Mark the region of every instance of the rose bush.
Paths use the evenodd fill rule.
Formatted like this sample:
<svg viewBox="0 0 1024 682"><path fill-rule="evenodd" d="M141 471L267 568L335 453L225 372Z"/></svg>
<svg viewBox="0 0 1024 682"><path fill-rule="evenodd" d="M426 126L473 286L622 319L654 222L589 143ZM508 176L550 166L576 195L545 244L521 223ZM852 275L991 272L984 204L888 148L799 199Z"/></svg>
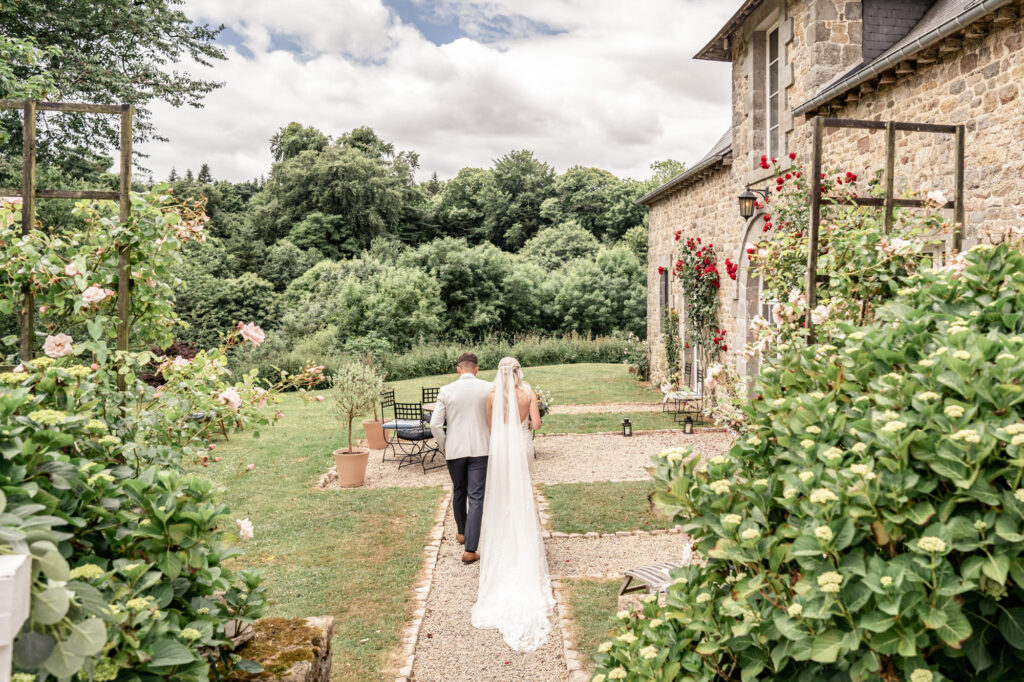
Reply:
<svg viewBox="0 0 1024 682"><path fill-rule="evenodd" d="M877 309L869 325L835 322L828 344L795 344L766 359L747 410L748 431L728 452L705 463L676 450L654 458L659 491L652 500L694 536L707 564L676 569L665 607L652 600L636 615L624 613L621 631L597 656L599 678L642 680L774 679L779 680L875 679L924 681L1013 678L1024 662L1024 312L1024 256L1005 245L974 249L945 268L922 270L901 282L895 298Z"/></svg>

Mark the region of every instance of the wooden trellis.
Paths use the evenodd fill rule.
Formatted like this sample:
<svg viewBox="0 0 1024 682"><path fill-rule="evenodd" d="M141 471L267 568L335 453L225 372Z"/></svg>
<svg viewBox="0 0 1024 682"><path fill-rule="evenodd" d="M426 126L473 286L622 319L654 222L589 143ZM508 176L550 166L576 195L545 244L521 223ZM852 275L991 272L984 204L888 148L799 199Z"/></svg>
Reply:
<svg viewBox="0 0 1024 682"><path fill-rule="evenodd" d="M884 211L884 225L886 234L891 231L894 218L894 207L925 207L929 202L919 199L897 199L894 195L894 176L896 149L896 131L938 134L950 134L955 136L955 155L954 200L948 202L941 208L954 209L954 221L953 246L956 251L962 250L965 212L964 200L965 126L921 123L828 118L818 116L814 117L813 153L811 176L815 182L820 182L822 167L823 139L827 128L845 128L875 130L886 130L886 163L884 179L884 197L852 197L838 198L822 197L820 191L811 191L811 220L809 230L809 242L806 291L808 312L806 318L809 344L814 342L814 329L810 311L817 306L817 263L821 205L824 200L833 203L882 207Z"/></svg>
<svg viewBox="0 0 1024 682"><path fill-rule="evenodd" d="M22 235L28 235L35 222L35 198L114 200L119 202L119 221L123 224L129 222L131 211L132 122L135 108L128 104L112 105L77 103L60 103L29 100L0 100L0 110L23 110L23 175L21 189L0 188L0 195L11 196L20 194L22 199ZM36 133L37 113L43 111L120 115L120 183L118 191L93 190L60 190L40 189L35 187L36 156ZM117 349L122 352L128 350L130 295L130 249L128 245L118 244L118 267L117 308L119 322L117 329ZM23 289L20 310L20 354L23 361L32 360L34 341L34 295L30 285L26 284Z"/></svg>

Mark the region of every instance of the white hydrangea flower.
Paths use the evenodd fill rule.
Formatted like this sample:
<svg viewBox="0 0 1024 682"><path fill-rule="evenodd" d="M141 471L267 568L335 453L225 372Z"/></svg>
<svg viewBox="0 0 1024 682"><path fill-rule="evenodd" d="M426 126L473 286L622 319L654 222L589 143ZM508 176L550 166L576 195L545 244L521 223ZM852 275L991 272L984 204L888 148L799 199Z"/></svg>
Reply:
<svg viewBox="0 0 1024 682"><path fill-rule="evenodd" d="M838 593L843 579L842 575L835 571L828 571L817 577L817 582L822 592L829 593Z"/></svg>
<svg viewBox="0 0 1024 682"><path fill-rule="evenodd" d="M808 433L814 435L820 435L822 431L818 426L812 424L806 427L805 430Z"/></svg>
<svg viewBox="0 0 1024 682"><path fill-rule="evenodd" d="M958 350L953 353L953 357L959 360L964 361L968 361L971 359L971 355L968 351L964 350Z"/></svg>
<svg viewBox="0 0 1024 682"><path fill-rule="evenodd" d="M863 476L869 472L870 470L868 466L861 463L853 464L850 468L851 473L858 476Z"/></svg>
<svg viewBox="0 0 1024 682"><path fill-rule="evenodd" d="M787 615L794 618L798 617L802 614L803 610L802 604L797 603L792 603L787 609Z"/></svg>
<svg viewBox="0 0 1024 682"><path fill-rule="evenodd" d="M812 397L817 400L822 400L825 396L824 392L819 391L814 391L808 394ZM834 350L835 348L833 345L832 349ZM824 349L828 347L823 346Z"/></svg>
<svg viewBox="0 0 1024 682"><path fill-rule="evenodd" d="M882 418L888 421L890 421L898 419L900 415L896 412L892 410L887 410L882 413Z"/></svg>
<svg viewBox="0 0 1024 682"><path fill-rule="evenodd" d="M889 576L882 576L880 579L880 583L883 587L887 587L891 586L893 582L893 578Z"/></svg>
<svg viewBox="0 0 1024 682"><path fill-rule="evenodd" d="M1024 489L1019 488L1014 491L1014 496L1018 502L1024 503Z"/></svg>
<svg viewBox="0 0 1024 682"><path fill-rule="evenodd" d="M838 500L838 498L833 491L826 488L818 488L811 492L810 497L811 502L824 505Z"/></svg>
<svg viewBox="0 0 1024 682"><path fill-rule="evenodd" d="M950 439L954 441L963 441L967 443L976 443L980 442L980 437L976 430L972 429L962 429L949 436Z"/></svg>
<svg viewBox="0 0 1024 682"><path fill-rule="evenodd" d="M947 416L951 418L958 418L962 417L965 411L962 406L953 404L954 405L949 405L944 408L943 413Z"/></svg>
<svg viewBox="0 0 1024 682"><path fill-rule="evenodd" d="M974 522L973 527L980 533L984 533L988 529L989 525L988 523L981 519L979 519Z"/></svg>
<svg viewBox="0 0 1024 682"><path fill-rule="evenodd" d="M851 448L853 452L858 454L862 453L866 451L868 446L864 442L859 442L854 444Z"/></svg>
<svg viewBox="0 0 1024 682"><path fill-rule="evenodd" d="M1024 434L1017 434L1012 436L1011 440L1011 444L1017 446L1024 445Z"/></svg>
<svg viewBox="0 0 1024 682"><path fill-rule="evenodd" d="M921 366L928 367L934 366L935 363L934 360L928 359L923 359L916 363Z"/></svg>
<svg viewBox="0 0 1024 682"><path fill-rule="evenodd" d="M727 479L720 479L712 482L709 486L713 492L719 495L723 495L729 492L731 484Z"/></svg>
<svg viewBox="0 0 1024 682"><path fill-rule="evenodd" d="M872 481L876 479L877 477L876 473L872 471L868 471L865 475L864 473L864 479L868 481Z"/></svg>
<svg viewBox="0 0 1024 682"><path fill-rule="evenodd" d="M598 650L601 653L606 653L612 649L613 643L610 641L605 641L599 645Z"/></svg>
<svg viewBox="0 0 1024 682"><path fill-rule="evenodd" d="M816 537L820 540L824 542L830 542L833 538L833 532L830 527L825 525L822 525L815 528L814 533Z"/></svg>
<svg viewBox="0 0 1024 682"><path fill-rule="evenodd" d="M908 427L905 422L898 420L894 420L888 422L882 426L882 431L889 433L896 433L903 430Z"/></svg>
<svg viewBox="0 0 1024 682"><path fill-rule="evenodd" d="M650 620L649 625L652 628L656 628L661 625L663 621L659 618L655 618Z"/></svg>
<svg viewBox="0 0 1024 682"><path fill-rule="evenodd" d="M860 331L849 334L848 338L856 340L861 340L865 337L865 333Z"/></svg>
<svg viewBox="0 0 1024 682"><path fill-rule="evenodd" d="M782 398L778 398L773 401L773 405L776 407L780 407L786 404L786 399Z"/></svg>
<svg viewBox="0 0 1024 682"><path fill-rule="evenodd" d="M922 550L931 553L940 553L945 551L947 547L946 543L940 538L933 536L924 536L917 540L918 547Z"/></svg>
<svg viewBox="0 0 1024 682"><path fill-rule="evenodd" d="M650 645L641 649L640 649L639 653L641 657L648 660L652 660L658 656L658 652L656 646Z"/></svg>
<svg viewBox="0 0 1024 682"><path fill-rule="evenodd" d="M805 449L812 449L815 445L815 441L808 439L804 439L800 441L801 447Z"/></svg>
<svg viewBox="0 0 1024 682"><path fill-rule="evenodd" d="M729 457L723 455L719 455L711 458L710 463L714 465L723 465L729 463L730 461Z"/></svg>
<svg viewBox="0 0 1024 682"><path fill-rule="evenodd" d="M740 536L742 540L749 541L760 537L760 532L755 528L748 528L742 532Z"/></svg>
<svg viewBox="0 0 1024 682"><path fill-rule="evenodd" d="M839 448L835 446L831 446L823 453L824 459L831 461L835 461L842 458L844 452Z"/></svg>
<svg viewBox="0 0 1024 682"><path fill-rule="evenodd" d="M814 480L815 476L813 472L809 471L803 471L798 474L798 477L802 482L806 484Z"/></svg>
<svg viewBox="0 0 1024 682"><path fill-rule="evenodd" d="M629 611L625 610L621 610L616 613L617 618L622 619L624 620L629 618L631 616L630 615Z"/></svg>
<svg viewBox="0 0 1024 682"><path fill-rule="evenodd" d="M948 329L948 333L952 335L969 332L969 327L959 324L952 324ZM954 357L959 357L958 354L963 351L958 351L954 353Z"/></svg>
<svg viewBox="0 0 1024 682"><path fill-rule="evenodd" d="M752 435L746 439L746 444L753 446L758 446L762 444L762 440L756 435Z"/></svg>
<svg viewBox="0 0 1024 682"><path fill-rule="evenodd" d="M941 396L937 393L932 391L924 391L917 396L918 399L923 402L929 402L934 400L938 400Z"/></svg>
<svg viewBox="0 0 1024 682"><path fill-rule="evenodd" d="M896 382L902 381L903 377L899 374L892 372L887 374L886 374L881 377L883 379L887 379Z"/></svg>
<svg viewBox="0 0 1024 682"><path fill-rule="evenodd" d="M1024 433L1024 422L1016 422L1005 427L1006 433L1013 435Z"/></svg>
<svg viewBox="0 0 1024 682"><path fill-rule="evenodd" d="M711 600L711 595L706 592L700 592L695 599L696 604L702 604L707 602Z"/></svg>
<svg viewBox="0 0 1024 682"><path fill-rule="evenodd" d="M760 478L753 481L753 487L758 488L766 488L768 485L768 479Z"/></svg>
<svg viewBox="0 0 1024 682"><path fill-rule="evenodd" d="M611 670L608 674L608 679L613 680L619 680L627 678L627 672L623 666L619 666Z"/></svg>
<svg viewBox="0 0 1024 682"><path fill-rule="evenodd" d="M911 672L910 678L910 682L933 682L933 674L930 670L923 668L917 668Z"/></svg>
<svg viewBox="0 0 1024 682"><path fill-rule="evenodd" d="M722 523L725 525L739 525L742 521L742 517L737 514L731 513L729 514L725 514L722 518Z"/></svg>
<svg viewBox="0 0 1024 682"><path fill-rule="evenodd" d="M628 644L634 644L637 640L636 635L631 632L627 632L617 636L619 640Z"/></svg>

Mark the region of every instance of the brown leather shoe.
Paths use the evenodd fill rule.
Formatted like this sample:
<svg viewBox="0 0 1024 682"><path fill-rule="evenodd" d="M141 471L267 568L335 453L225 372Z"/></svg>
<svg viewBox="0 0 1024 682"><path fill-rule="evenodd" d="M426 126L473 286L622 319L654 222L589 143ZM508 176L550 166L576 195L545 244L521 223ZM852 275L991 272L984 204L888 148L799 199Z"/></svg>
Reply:
<svg viewBox="0 0 1024 682"><path fill-rule="evenodd" d="M457 542L460 544L464 544L465 540L465 536L461 533L457 533L456 536Z"/></svg>
<svg viewBox="0 0 1024 682"><path fill-rule="evenodd" d="M463 564L470 564L476 562L481 558L478 552L467 552L469 551L463 553L462 560Z"/></svg>

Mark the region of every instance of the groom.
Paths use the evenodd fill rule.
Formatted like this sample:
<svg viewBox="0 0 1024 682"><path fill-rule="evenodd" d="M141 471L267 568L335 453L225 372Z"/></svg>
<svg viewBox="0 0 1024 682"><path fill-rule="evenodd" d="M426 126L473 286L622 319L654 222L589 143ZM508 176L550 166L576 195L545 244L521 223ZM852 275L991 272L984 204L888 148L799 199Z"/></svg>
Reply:
<svg viewBox="0 0 1024 682"><path fill-rule="evenodd" d="M491 389L490 383L477 378L478 360L474 353L462 353L457 362L458 379L440 389L430 424L439 449L444 452L453 485L453 504L457 530L457 540L466 546L461 560L467 565L480 559L478 551L489 447L489 425L486 412L486 402ZM442 427L447 421L447 432Z"/></svg>

